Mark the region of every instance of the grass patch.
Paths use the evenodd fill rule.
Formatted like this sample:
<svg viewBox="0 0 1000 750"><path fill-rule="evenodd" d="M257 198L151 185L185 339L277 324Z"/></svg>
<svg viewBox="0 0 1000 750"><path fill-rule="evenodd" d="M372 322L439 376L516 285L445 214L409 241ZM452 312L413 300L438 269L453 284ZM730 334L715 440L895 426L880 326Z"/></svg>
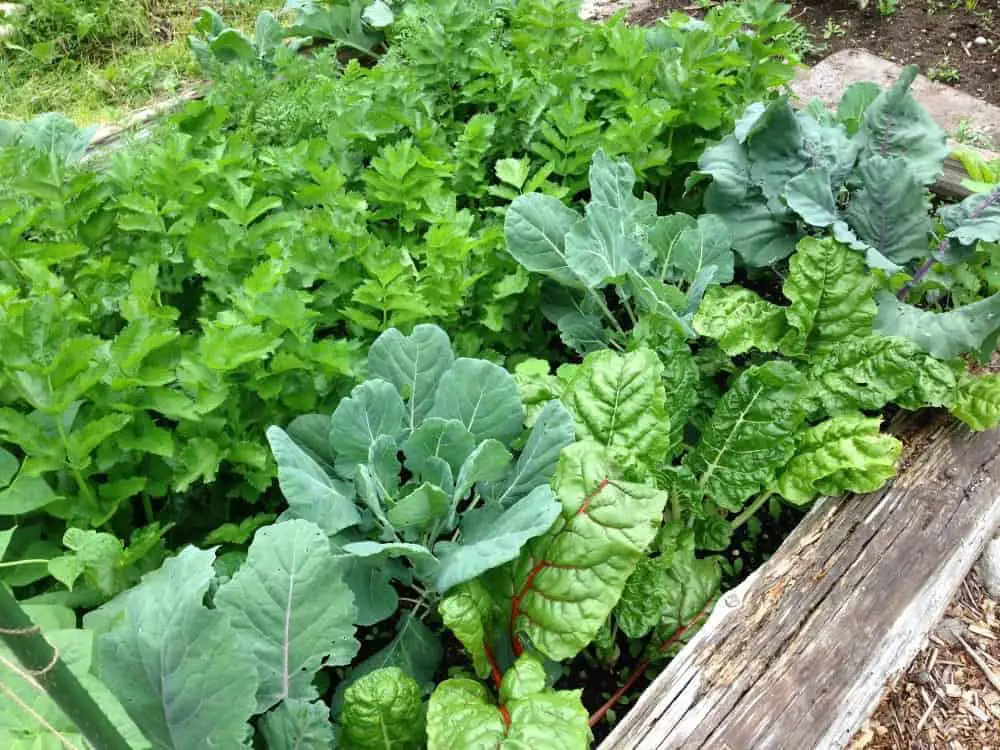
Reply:
<svg viewBox="0 0 1000 750"><path fill-rule="evenodd" d="M210 3L234 26L251 30L258 11L277 8L281 0L233 0L214 4L201 0L129 0L126 7L123 0L36 0L30 12L14 18L15 33L0 52L0 118L24 120L46 111L62 111L80 124L115 121L130 111L168 97L196 81L200 72L185 42L202 6ZM127 6L126 18L121 13Z"/></svg>

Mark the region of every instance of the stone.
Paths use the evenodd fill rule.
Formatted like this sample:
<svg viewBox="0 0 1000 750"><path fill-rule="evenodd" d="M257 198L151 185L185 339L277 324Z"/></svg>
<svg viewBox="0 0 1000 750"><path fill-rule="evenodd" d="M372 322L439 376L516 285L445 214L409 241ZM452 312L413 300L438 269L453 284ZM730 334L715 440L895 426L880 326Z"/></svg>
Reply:
<svg viewBox="0 0 1000 750"><path fill-rule="evenodd" d="M977 565L977 571L981 581L992 599L1000 601L1000 535L987 545Z"/></svg>
<svg viewBox="0 0 1000 750"><path fill-rule="evenodd" d="M13 16L27 11L25 5L18 3L0 2L0 16Z"/></svg>
<svg viewBox="0 0 1000 750"><path fill-rule="evenodd" d="M975 45L984 46L988 44L988 40L982 36L978 36L973 40Z"/></svg>
<svg viewBox="0 0 1000 750"><path fill-rule="evenodd" d="M850 84L860 81L871 81L885 87L890 85L899 77L901 66L861 49L847 49L830 56L803 72L792 84L793 93L803 105L813 99L818 99L828 108L835 108L843 92ZM985 135L996 143L1000 143L1000 108L944 84L935 83L920 74L911 88L913 95L931 114L941 127L954 134L963 123L966 129Z"/></svg>

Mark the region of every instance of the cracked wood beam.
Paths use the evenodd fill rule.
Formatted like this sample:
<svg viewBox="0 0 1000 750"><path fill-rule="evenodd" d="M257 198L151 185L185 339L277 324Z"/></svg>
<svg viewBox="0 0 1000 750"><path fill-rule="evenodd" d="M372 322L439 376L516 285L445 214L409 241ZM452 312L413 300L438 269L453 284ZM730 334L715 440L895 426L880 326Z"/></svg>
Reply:
<svg viewBox="0 0 1000 750"><path fill-rule="evenodd" d="M924 411L899 417L890 428L906 445L896 481L876 493L819 501L775 555L743 584L722 596L704 627L656 679L600 747L604 750L646 750L676 748L714 750L836 750L844 747L877 704L886 684L905 670L1000 522L1000 430L974 435L946 414Z"/></svg>

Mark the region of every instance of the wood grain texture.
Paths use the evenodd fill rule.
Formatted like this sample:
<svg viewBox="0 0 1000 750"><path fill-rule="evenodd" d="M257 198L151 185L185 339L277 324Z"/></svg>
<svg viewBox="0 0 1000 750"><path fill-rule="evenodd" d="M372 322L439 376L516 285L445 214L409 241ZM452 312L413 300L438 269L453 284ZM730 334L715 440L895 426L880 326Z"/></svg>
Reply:
<svg viewBox="0 0 1000 750"><path fill-rule="evenodd" d="M891 430L906 442L899 475L892 485L869 495L823 500L814 507L777 553L742 585L722 596L705 626L659 676L601 746L601 750L643 750L698 747L707 750L828 750L843 748L877 704L886 683L907 667L1000 521L1000 430L975 435L946 415L922 411L897 420Z"/></svg>

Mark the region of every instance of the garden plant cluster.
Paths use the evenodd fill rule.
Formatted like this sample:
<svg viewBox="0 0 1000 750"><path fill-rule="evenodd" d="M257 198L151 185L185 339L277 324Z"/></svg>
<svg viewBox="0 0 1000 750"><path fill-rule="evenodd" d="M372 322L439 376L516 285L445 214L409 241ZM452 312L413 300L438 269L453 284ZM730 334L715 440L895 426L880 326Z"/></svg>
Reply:
<svg viewBox="0 0 1000 750"><path fill-rule="evenodd" d="M570 0L291 0L246 36L206 9L189 44L213 85L149 136L107 153L87 152L92 133L55 114L0 126L0 576L130 748L378 749L587 748L616 720L640 681L677 653L739 571L728 552L760 533L762 521L826 496L875 491L893 477L902 446L884 427L896 410L943 407L975 431L1000 425L1000 375L988 372L1000 327L1000 169L965 155L973 196L946 206L929 193L949 154L944 133L910 95L911 68L890 89L855 84L832 113L815 104L796 110L784 92L800 61L801 30L773 0L717 5L698 21L678 12L650 28L582 21ZM0 645L0 743L5 749L83 747L88 739Z"/></svg>

